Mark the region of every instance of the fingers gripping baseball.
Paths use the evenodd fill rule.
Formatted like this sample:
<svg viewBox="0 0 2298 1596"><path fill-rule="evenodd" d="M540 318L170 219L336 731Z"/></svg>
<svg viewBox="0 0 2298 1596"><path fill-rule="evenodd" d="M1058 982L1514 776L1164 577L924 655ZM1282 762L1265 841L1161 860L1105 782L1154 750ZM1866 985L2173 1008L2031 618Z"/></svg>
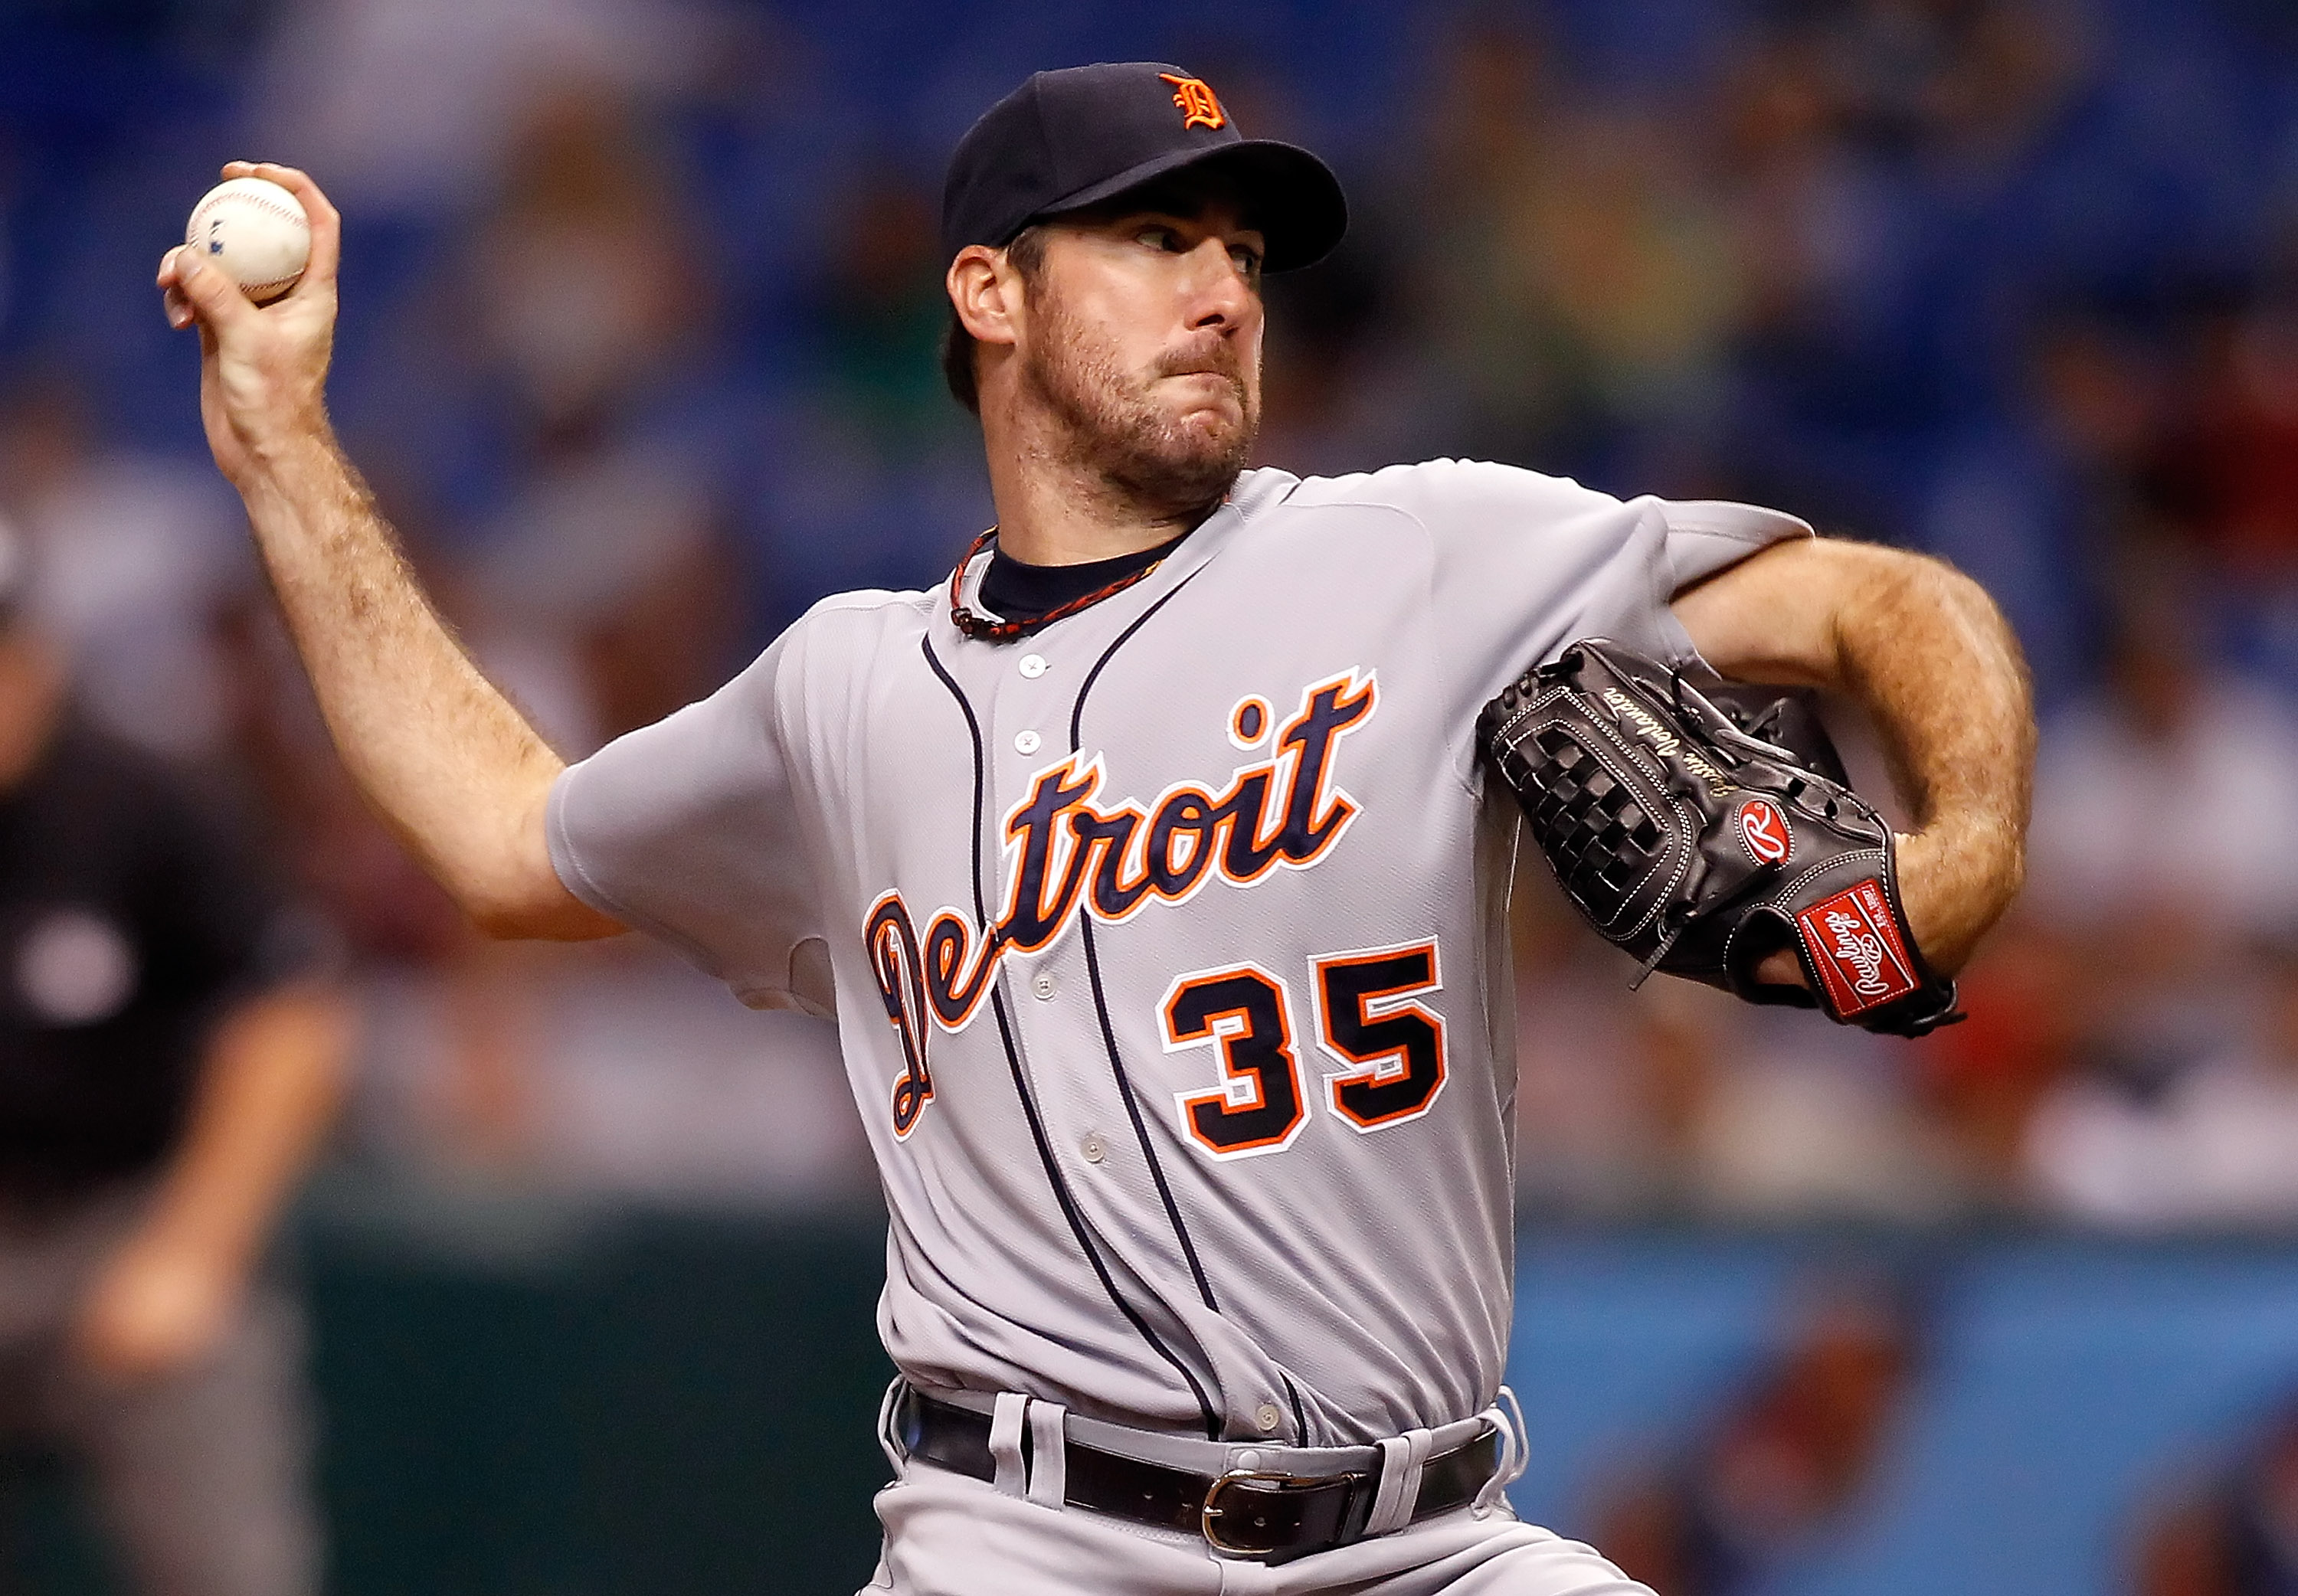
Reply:
<svg viewBox="0 0 2298 1596"><path fill-rule="evenodd" d="M226 177L260 177L288 189L302 205L311 230L310 260L294 287L260 308L249 301L230 277L188 248L171 249L162 260L157 277L169 322L178 329L197 326L202 338L202 416L211 451L226 476L244 489L268 461L299 443L325 438L324 385L330 357L336 305L335 283L340 254L340 217L314 182L299 170L267 163L233 162L222 169Z"/></svg>
<svg viewBox="0 0 2298 1596"><path fill-rule="evenodd" d="M163 259L160 281L168 296L167 307L171 323L179 328L198 322L213 330L234 327L259 313L234 282L220 271L206 268L194 252L180 245Z"/></svg>

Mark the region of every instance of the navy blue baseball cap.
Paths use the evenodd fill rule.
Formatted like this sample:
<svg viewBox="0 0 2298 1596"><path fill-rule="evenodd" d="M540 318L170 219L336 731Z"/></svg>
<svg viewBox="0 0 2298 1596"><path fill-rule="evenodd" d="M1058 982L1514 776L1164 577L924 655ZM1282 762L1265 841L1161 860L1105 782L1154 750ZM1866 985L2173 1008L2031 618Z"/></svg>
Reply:
<svg viewBox="0 0 2298 1596"><path fill-rule="evenodd" d="M1001 248L1034 221L1088 207L1183 170L1218 171L1234 184L1267 245L1264 269L1276 272L1312 264L1337 244L1347 226L1345 200L1337 179L1318 156L1282 141L1244 138L1206 82L1168 63L1124 62L1037 72L982 115L958 144L947 170L941 215L945 260L974 243Z"/></svg>

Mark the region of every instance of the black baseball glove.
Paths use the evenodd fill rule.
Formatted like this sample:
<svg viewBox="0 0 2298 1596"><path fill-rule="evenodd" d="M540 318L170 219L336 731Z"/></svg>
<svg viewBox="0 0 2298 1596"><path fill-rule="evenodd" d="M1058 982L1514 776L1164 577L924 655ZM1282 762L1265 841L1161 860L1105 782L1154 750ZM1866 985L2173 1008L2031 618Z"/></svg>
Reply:
<svg viewBox="0 0 2298 1596"><path fill-rule="evenodd" d="M1554 663L1535 668L1484 708L1476 725L1480 752L1515 794L1566 894L1599 932L1643 962L1635 984L1656 970L1720 987L1752 1002L1822 1007L1837 1021L1913 1038L1957 1019L1955 984L1929 969L1908 928L1899 900L1889 824L1850 787L1823 730L1800 702L1716 684L1706 694L1672 668L1599 638L1571 644ZM1793 946L1810 988L1757 982L1754 972L1768 955Z"/></svg>

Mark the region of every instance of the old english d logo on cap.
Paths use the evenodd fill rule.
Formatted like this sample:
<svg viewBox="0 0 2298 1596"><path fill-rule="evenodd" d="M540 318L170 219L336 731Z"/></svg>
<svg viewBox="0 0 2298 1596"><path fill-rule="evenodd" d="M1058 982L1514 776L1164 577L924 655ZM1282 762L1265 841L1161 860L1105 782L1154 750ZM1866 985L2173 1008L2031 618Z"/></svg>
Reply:
<svg viewBox="0 0 2298 1596"><path fill-rule="evenodd" d="M1265 270L1276 272L1310 264L1337 244L1346 226L1346 203L1332 170L1308 151L1280 141L1245 137L1206 80L1170 62L1097 62L1037 72L982 114L954 150L944 186L941 238L948 258L970 245L1004 248L1025 227L1088 208L1184 173L1219 174L1267 242Z"/></svg>
<svg viewBox="0 0 2298 1596"><path fill-rule="evenodd" d="M1227 125L1227 117L1211 87L1201 79L1160 72L1160 79L1174 87L1173 102L1183 113L1183 128L1200 128L1217 130Z"/></svg>

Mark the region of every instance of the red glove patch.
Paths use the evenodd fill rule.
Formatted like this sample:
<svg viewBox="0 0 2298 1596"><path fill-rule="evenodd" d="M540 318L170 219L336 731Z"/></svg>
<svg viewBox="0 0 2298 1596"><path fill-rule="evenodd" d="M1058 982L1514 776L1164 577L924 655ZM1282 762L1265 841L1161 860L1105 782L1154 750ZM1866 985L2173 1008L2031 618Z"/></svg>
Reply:
<svg viewBox="0 0 2298 1596"><path fill-rule="evenodd" d="M1913 972L1913 962L1900 938L1880 881L1872 878L1799 913L1796 921L1808 959L1825 986L1831 1008L1846 1018L1914 992L1921 983Z"/></svg>

